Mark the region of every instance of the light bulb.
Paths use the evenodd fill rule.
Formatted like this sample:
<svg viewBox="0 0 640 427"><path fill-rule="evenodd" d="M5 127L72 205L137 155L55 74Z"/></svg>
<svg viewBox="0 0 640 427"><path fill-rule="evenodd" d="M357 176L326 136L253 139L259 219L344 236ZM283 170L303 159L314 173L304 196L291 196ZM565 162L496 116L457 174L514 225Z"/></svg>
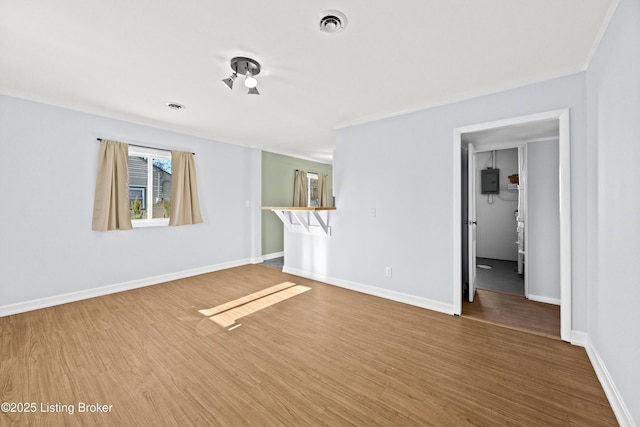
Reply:
<svg viewBox="0 0 640 427"><path fill-rule="evenodd" d="M250 71L247 70L244 82L244 85L248 88L253 88L257 86L257 81Z"/></svg>

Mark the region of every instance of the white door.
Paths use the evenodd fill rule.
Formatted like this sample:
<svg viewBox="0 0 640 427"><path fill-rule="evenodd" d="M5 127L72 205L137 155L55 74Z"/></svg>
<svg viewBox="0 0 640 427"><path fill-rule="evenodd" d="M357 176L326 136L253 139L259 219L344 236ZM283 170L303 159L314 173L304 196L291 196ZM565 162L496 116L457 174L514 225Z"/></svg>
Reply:
<svg viewBox="0 0 640 427"><path fill-rule="evenodd" d="M476 199L475 150L472 144L469 144L468 149L468 235L469 242L468 247L468 265L469 287L469 301L473 302L475 293L476 269Z"/></svg>

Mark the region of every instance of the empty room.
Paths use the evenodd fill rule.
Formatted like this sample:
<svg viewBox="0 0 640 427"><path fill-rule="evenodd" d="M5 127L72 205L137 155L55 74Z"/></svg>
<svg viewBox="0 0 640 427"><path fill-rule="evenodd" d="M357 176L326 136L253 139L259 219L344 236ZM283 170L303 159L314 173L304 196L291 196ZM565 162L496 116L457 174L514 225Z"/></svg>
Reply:
<svg viewBox="0 0 640 427"><path fill-rule="evenodd" d="M491 425L632 426L640 425L640 314L635 305L638 286L633 267L638 256L640 193L632 189L640 177L634 158L640 155L640 2L636 0L449 1L223 2L114 2L0 1L0 178L3 204L0 213L0 425L423 426Z"/></svg>

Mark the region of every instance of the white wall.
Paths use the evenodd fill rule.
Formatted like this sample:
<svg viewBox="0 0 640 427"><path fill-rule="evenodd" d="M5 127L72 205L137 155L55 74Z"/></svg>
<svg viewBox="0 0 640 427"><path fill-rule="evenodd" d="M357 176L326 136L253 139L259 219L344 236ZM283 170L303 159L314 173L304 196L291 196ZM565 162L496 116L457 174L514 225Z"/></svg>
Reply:
<svg viewBox="0 0 640 427"><path fill-rule="evenodd" d="M16 307L28 307L30 301L169 274L236 263L246 263L260 252L260 243L251 232L260 234L260 151L203 139L4 96L0 96L0 181L2 185L2 207L0 211L0 312L6 313ZM199 192L204 224L190 226L145 228L126 231L95 232L91 229L98 149L97 136L127 142L196 152ZM248 200L252 205L251 209L244 206Z"/></svg>
<svg viewBox="0 0 640 427"><path fill-rule="evenodd" d="M517 261L518 252L516 243L517 239L517 224L514 213L518 206L518 194L517 190L510 191L505 188L510 181L508 176L518 173L518 152L517 148L508 149L495 151L496 159L496 168L500 169L500 193L492 195L492 203L489 203L489 195L481 193L481 170L492 167L491 152L481 152L476 154L476 161L477 169L476 173L477 191L476 197L477 239L476 249L477 257L513 261Z"/></svg>
<svg viewBox="0 0 640 427"><path fill-rule="evenodd" d="M337 210L332 215L333 236L325 237L288 233L285 237L285 269L342 285L448 312L453 312L453 197L451 184L453 179L453 162L460 162L460 157L454 159L453 128L565 108L571 108L571 128L573 261L572 268L574 283L586 283L587 260L586 253L587 240L585 211L587 202L584 73L569 76L477 98L338 130L334 160L334 176ZM585 331L587 326L586 286L573 286L573 329ZM393 277L384 277L384 266L393 266ZM370 208L376 208L377 216L371 216Z"/></svg>
<svg viewBox="0 0 640 427"><path fill-rule="evenodd" d="M638 263L640 256L640 224L638 213L640 209L640 168L638 162L640 150L640 4L637 0L621 0L604 38L587 72L587 93L589 126L588 131L589 142L590 190L596 197L587 210L592 238L588 241L591 252L589 282L589 334L596 360L600 360L606 371L600 376L610 381L610 387L605 387L610 396L617 396L624 405L614 406L622 425L640 425L640 325Z"/></svg>
<svg viewBox="0 0 640 427"><path fill-rule="evenodd" d="M560 245L559 190L559 140L529 143L527 147L527 175L528 209L527 215L528 227L528 234L524 237L527 241L527 250L525 260L525 266L527 273L529 295L534 299L546 301L560 301Z"/></svg>

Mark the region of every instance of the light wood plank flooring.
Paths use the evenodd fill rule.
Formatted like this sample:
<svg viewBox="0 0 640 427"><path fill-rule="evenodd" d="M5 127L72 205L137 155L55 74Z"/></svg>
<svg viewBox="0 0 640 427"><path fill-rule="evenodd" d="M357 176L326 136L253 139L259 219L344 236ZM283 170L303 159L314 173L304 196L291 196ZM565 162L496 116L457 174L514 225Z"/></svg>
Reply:
<svg viewBox="0 0 640 427"><path fill-rule="evenodd" d="M0 401L74 405L75 413L0 413L0 425L165 426L383 426L616 425L616 421L584 350L564 342L426 310L288 275L264 266L250 265L27 313L0 318ZM199 313L285 281L307 286L312 289L242 318L242 325L229 332ZM113 405L108 413L78 413L78 402Z"/></svg>

